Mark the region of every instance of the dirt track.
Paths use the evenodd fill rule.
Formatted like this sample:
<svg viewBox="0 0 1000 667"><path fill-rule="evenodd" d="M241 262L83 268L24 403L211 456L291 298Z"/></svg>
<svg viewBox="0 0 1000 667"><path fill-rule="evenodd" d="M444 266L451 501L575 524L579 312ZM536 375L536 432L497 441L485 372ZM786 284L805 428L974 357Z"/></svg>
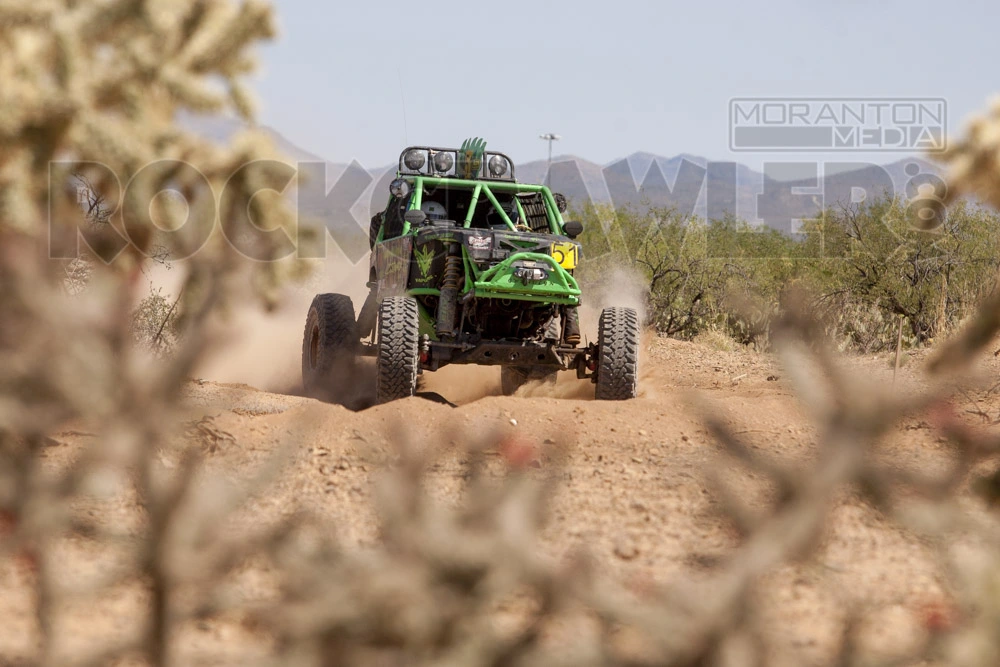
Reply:
<svg viewBox="0 0 1000 667"><path fill-rule="evenodd" d="M608 573L641 588L700 576L712 570L736 544L735 534L717 514L706 472L721 465L716 450L691 403L695 394L766 454L790 462L808 460L814 450L814 433L770 357L746 352L720 352L695 344L647 338L640 399L619 404L592 401L593 385L570 378L552 387L529 385L516 397L500 397L496 369L453 368L425 378L421 388L441 394L459 407L413 398L359 412L298 397L263 392L245 385L191 382L186 399L192 422L206 416L218 441L207 461L212 474L244 479L265 464L283 442L293 442L291 465L275 486L248 510L257 520L307 507L332 519L342 544L364 544L376 539L377 527L370 501L370 477L388 457L401 428L433 443L491 430L539 444L544 450L538 466L550 466L545 443L565 443L562 477L545 537L545 548L555 558L582 547L588 549ZM846 608L869 607L865 635L868 644L888 651L905 648L920 637L923 609L948 597L929 545L893 527L846 489L815 561L780 569L765 582L766 602L757 612L762 626L779 641L773 664L818 664L838 640ZM948 462L947 450L926 426L915 423L893 433L880 454L894 464L931 472ZM31 634L24 574L4 565L0 578L0 619L18 619L22 632L0 635L0 656L22 653ZM120 613L129 593L118 601L110 600L84 619L67 626L67 634L83 641L121 626ZM461 462L455 454L445 456L430 474L433 494L450 499L460 486ZM240 627L210 622L192 635L192 650L203 645L220 649L243 640ZM768 489L750 475L721 469L720 473L754 506L767 502ZM71 459L88 440L83 428L60 435L50 455L54 466ZM891 368L885 357L849 362L876 382L890 382ZM915 359L901 371L900 388L919 383L919 365ZM451 422L460 427L442 437L440 427ZM970 512L985 511L970 498Z"/></svg>

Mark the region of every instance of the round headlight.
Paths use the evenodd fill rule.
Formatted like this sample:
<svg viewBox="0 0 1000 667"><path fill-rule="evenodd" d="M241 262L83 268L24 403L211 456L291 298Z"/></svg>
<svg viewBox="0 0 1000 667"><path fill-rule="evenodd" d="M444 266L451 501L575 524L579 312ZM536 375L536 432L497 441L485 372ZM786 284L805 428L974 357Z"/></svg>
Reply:
<svg viewBox="0 0 1000 667"><path fill-rule="evenodd" d="M508 167L507 160L501 156L495 155L490 158L488 165L491 175L498 178L503 176L506 174Z"/></svg>
<svg viewBox="0 0 1000 667"><path fill-rule="evenodd" d="M419 150L410 150L404 157L404 163L407 168L414 171L420 170L424 166L426 159L424 152Z"/></svg>
<svg viewBox="0 0 1000 667"><path fill-rule="evenodd" d="M448 172L454 166L454 158L452 154L447 152L440 152L434 155L433 162L434 166L437 172L442 173Z"/></svg>
<svg viewBox="0 0 1000 667"><path fill-rule="evenodd" d="M404 179L395 179L390 184L389 188L392 195L397 198L401 199L406 197L411 192L411 185Z"/></svg>

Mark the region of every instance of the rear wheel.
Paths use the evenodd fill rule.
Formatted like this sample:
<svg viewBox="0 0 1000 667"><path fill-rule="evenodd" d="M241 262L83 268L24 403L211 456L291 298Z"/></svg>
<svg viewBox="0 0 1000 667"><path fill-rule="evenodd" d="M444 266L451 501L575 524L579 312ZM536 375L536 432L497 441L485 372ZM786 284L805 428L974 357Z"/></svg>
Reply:
<svg viewBox="0 0 1000 667"><path fill-rule="evenodd" d="M413 298L405 297L388 297L381 302L378 315L378 344L376 386L376 399L379 404L410 396L415 394L419 364L419 318L417 304Z"/></svg>
<svg viewBox="0 0 1000 667"><path fill-rule="evenodd" d="M539 380L546 383L551 384L556 382L558 371L548 370L534 370L527 368L511 366L501 366L501 387L503 395L508 396L514 395L519 388L528 382L534 380Z"/></svg>
<svg viewBox="0 0 1000 667"><path fill-rule="evenodd" d="M346 399L352 385L359 339L352 301L348 296L337 294L321 294L315 296L308 312L302 347L302 376L304 388L308 395L325 400L341 402Z"/></svg>
<svg viewBox="0 0 1000 667"><path fill-rule="evenodd" d="M630 308L605 308L601 314L599 329L599 353L597 372L596 399L601 400L626 400L635 398L637 391L639 345L639 324L637 312Z"/></svg>

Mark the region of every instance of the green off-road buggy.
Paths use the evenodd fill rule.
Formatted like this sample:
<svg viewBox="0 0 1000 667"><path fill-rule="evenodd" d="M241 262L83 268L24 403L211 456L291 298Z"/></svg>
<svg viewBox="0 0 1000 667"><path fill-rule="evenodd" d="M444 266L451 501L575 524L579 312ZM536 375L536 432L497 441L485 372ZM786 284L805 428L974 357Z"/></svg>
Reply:
<svg viewBox="0 0 1000 667"><path fill-rule="evenodd" d="M355 378L354 365L359 355L376 357L376 402L383 403L415 394L418 374L450 364L500 365L503 393L512 394L529 379L554 381L557 371L575 371L578 378L592 378L598 399L622 400L636 397L640 323L635 309L615 307L602 310L596 343L582 344L578 312L582 293L573 275L581 254L576 237L583 231L580 222L564 222L565 199L545 186L517 183L512 161L504 154L485 151L485 141L468 139L459 150L412 146L402 152L386 209L371 219L369 293L356 319L351 298L337 294L316 295L307 316L302 357L303 380L307 391L334 399L351 391Z"/></svg>

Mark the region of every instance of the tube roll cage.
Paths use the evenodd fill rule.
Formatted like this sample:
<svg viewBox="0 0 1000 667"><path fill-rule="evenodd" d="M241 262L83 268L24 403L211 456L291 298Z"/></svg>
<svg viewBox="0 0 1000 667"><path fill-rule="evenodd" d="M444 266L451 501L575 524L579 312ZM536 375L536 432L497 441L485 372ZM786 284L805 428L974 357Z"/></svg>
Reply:
<svg viewBox="0 0 1000 667"><path fill-rule="evenodd" d="M480 198L484 194L503 221L512 231L516 231L516 227L497 200L494 192L509 193L541 193L546 203L546 212L551 233L564 236L563 220L551 192L547 186L498 181L494 182L448 178L420 176L403 177L413 183L413 191L408 210L419 209L422 205L423 186L445 186L457 189L472 189L472 197L463 227L469 228ZM409 233L410 227L409 222L404 222L402 235ZM525 218L520 203L515 199L521 218Z"/></svg>

